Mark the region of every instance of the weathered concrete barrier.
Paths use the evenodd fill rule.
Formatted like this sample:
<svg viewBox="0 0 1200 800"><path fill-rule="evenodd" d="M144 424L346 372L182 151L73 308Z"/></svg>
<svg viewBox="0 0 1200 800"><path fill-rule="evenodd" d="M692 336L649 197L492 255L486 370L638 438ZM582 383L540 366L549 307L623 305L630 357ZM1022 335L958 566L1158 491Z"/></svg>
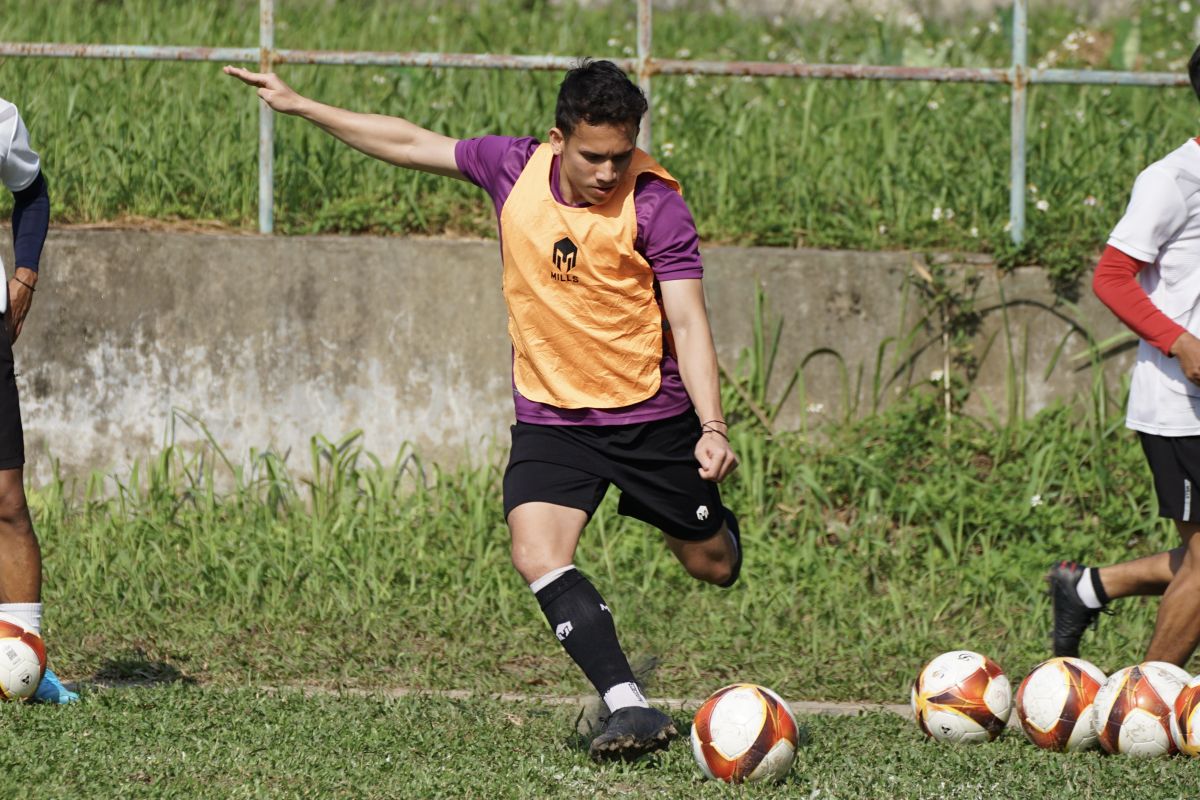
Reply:
<svg viewBox="0 0 1200 800"><path fill-rule="evenodd" d="M366 449L389 459L408 442L426 459L445 463L485 457L490 442L503 444L512 417L510 371L496 242L353 237L270 237L114 230L54 230L48 239L36 301L16 353L32 475L45 476L52 453L68 474L94 469L119 471L159 451L177 409L201 419L231 458L243 459L251 447L292 454L288 463L303 473L311 435L335 437L362 428ZM723 369L734 375L750 367L738 357L754 342L756 290L762 289L768 320L783 319L778 356L764 406L777 402L792 374L803 376L782 405L775 423L784 429L873 408L946 368L937 312L916 291L922 259L905 252L866 253L754 248L705 248L707 295ZM1055 400L1089 392L1095 373L1086 358L1086 334L1102 340L1121 328L1087 292L1078 306L1056 303L1040 269L1022 269L1001 279L992 265L975 262L953 266L954 280L971 272L983 277L973 302L983 319L973 347L981 362L971 407L1004 415L1020 403L1029 414ZM1108 367L1110 376L1120 375L1130 358L1126 352ZM200 433L176 424L177 441L197 440Z"/></svg>

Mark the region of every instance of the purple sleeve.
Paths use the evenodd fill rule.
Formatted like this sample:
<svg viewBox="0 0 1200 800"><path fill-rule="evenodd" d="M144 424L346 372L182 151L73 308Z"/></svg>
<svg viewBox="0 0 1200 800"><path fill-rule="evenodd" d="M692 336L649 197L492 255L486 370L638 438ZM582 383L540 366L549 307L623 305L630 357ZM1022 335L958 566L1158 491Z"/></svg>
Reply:
<svg viewBox="0 0 1200 800"><path fill-rule="evenodd" d="M485 136L477 138L460 140L456 143L455 150L456 165L468 180L487 191L493 201L497 216L521 173L539 143L537 139L530 137L517 138L500 136Z"/></svg>
<svg viewBox="0 0 1200 800"><path fill-rule="evenodd" d="M699 239L693 218L682 196L661 180L651 177L637 186L635 198L635 208L638 230L635 248L646 258L658 280L702 279L703 267L699 252Z"/></svg>

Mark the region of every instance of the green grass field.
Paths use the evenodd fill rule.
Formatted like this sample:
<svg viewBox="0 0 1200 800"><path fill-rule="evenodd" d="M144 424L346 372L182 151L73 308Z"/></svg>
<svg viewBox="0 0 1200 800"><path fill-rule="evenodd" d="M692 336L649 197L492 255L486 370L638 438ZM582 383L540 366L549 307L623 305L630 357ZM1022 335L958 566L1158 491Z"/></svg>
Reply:
<svg viewBox="0 0 1200 800"><path fill-rule="evenodd" d="M962 749L926 743L913 723L892 714L802 718L806 742L784 786L731 788L702 783L685 744L633 765L592 765L574 725L578 707L553 701L589 693L510 564L500 496L502 454L475 468L440 469L409 452L373 454L351 433L336 441L318 437L304 456L167 447L126 475L60 478L29 490L46 560L46 632L53 666L85 694L73 709L0 705L6 731L0 789L34 798L427 797L1007 797L1154 798L1196 796L1194 763L1043 754L1011 730L993 745ZM1093 395L1026 419L955 415L949 434L931 386L918 387L884 412L806 432L767 435L743 397L727 385L725 401L742 466L722 491L742 518L748 560L740 584L728 592L690 580L646 527L619 517L610 496L587 529L577 560L609 602L632 661L658 664L646 682L652 697L698 698L735 679L765 683L790 699L902 704L922 663L945 649L976 648L999 662L1015 683L1050 650L1043 573L1059 557L1104 564L1170 547L1174 534L1153 516L1152 487L1137 444L1099 378ZM658 78L655 85L657 155L685 182L705 240L832 247L958 248L1014 257L1005 243L1008 109L1002 88ZM0 60L0 92L21 104L47 162L57 223L142 218L254 225L256 102L212 65ZM1031 94L1031 251L1062 280L1070 280L1114 223L1138 168L1195 132L1194 100L1178 91L1041 88ZM621 54L633 45L632 13L533 2L332 4L315 0L279 0L280 47ZM492 235L494 220L480 192L462 184L387 170L291 119L279 121L278 227L285 233L321 231ZM861 18L819 24L662 11L655 19L658 52L680 57L1003 66L1008 55L1004 16L943 23ZM452 135L537 134L546 127L556 76L445 71L285 68L298 89L353 107L402 114ZM28 5L0 0L0 40L254 45L256 4L66 1ZM1137 13L1089 27L1061 11L1033 10L1033 58L1057 65L1178 70L1191 20L1175 3L1145 3ZM1158 604L1128 599L1085 640L1085 655L1108 672L1141 659ZM745 360L744 394L769 409L764 350ZM395 689L471 691L470 699L390 695ZM672 709L685 732L691 707ZM546 700L500 702L501 692Z"/></svg>
<svg viewBox="0 0 1200 800"><path fill-rule="evenodd" d="M633 764L593 765L572 729L572 717L565 709L538 705L515 706L494 701L396 700L349 696L306 697L297 692L265 693L244 689L209 693L182 686L100 693L76 710L12 706L0 709L4 723L38 746L19 747L10 736L0 788L12 794L51 798L108 797L135 798L577 798L581 797L690 798L700 797L961 798L1073 796L1083 798L1194 797L1196 765L1179 760L1138 761L1104 757L1095 752L1064 756L1040 752L1012 730L995 743L979 747L944 747L922 741L918 729L895 715L802 718L806 741L785 784L734 788L702 781L685 742L678 742L665 754ZM688 713L674 713L678 726L687 723Z"/></svg>
<svg viewBox="0 0 1200 800"><path fill-rule="evenodd" d="M1034 87L1029 102L1029 249L1015 254L1008 243L1008 93L1004 87L659 77L653 82L655 153L683 183L705 241L841 248L952 248L1045 265L1066 282L1085 269L1119 216L1137 171L1196 133L1196 100L1185 90ZM249 229L256 225L257 104L250 91L219 74L219 65L10 59L0 62L0 87L25 113L51 179L56 222L97 222L125 218L196 220ZM317 0L280 0L278 47L628 56L635 41L633 2L616 3L612 10L532 0L332 4ZM1004 67L1010 58L1007 15L948 21L853 16L837 21L660 10L654 20L656 53L689 58ZM495 235L492 211L480 191L466 184L403 172L368 160L300 121L284 119L277 124L277 229L283 233L346 232ZM549 126L558 75L514 72L282 66L281 73L303 93L352 108L400 115L458 138L494 133L542 136ZM0 0L0 40L249 46L257 44L257 4L243 0L184 3L66 0L32 5ZM1175 3L1150 0L1127 15L1096 24L1078 20L1067 10L1031 4L1031 62L1051 66L1179 71L1187 59L1192 16Z"/></svg>
<svg viewBox="0 0 1200 800"><path fill-rule="evenodd" d="M6 787L34 777L39 796L76 796L88 780L95 796L571 797L622 790L636 797L728 794L718 786L701 786L685 745L633 766L593 767L573 727L578 706L486 700L503 692L552 699L588 694L589 688L558 646L508 560L496 465L444 473L410 459L373 459L353 439L314 442L310 481L296 479L276 456L260 453L232 470L219 452L170 449L108 491L53 482L32 493L47 563L48 638L53 665L85 688L85 704L75 709L0 707L39 746L25 749L10 739ZM658 661L647 682L652 697L698 698L735 679L766 683L790 699L903 703L920 665L940 651L966 647L990 654L1016 682L1048 653L1049 608L1041 577L1051 561L1064 555L1101 563L1162 549L1172 537L1150 514L1151 488L1136 444L1101 395L1086 409L1056 408L1012 426L958 416L947 443L936 396L916 389L906 402L862 422L832 427L819 441L787 434L768 441L736 399L728 396L742 466L726 490L728 502L742 514L748 557L741 584L729 592L690 581L646 528L618 517L611 496L588 528L577 560L611 605L633 662ZM961 750L925 743L911 721L876 715L860 718L805 718L809 740L786 787L744 790L752 796L1021 797L1062 789L1100 798L1178 796L1194 766L1182 760L1141 763L1095 755L1060 757L1038 752L1012 730L997 744ZM1141 659L1156 603L1129 599L1085 641L1085 654L1108 672ZM395 688L474 690L476 699L387 698ZM690 707L675 712L685 731ZM299 686L319 690L302 700Z"/></svg>

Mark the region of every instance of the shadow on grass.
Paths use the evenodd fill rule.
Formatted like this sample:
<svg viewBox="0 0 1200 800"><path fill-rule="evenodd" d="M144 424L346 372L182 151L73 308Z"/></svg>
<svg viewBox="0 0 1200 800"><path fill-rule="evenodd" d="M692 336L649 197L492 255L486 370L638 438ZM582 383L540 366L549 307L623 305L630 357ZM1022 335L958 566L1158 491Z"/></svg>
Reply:
<svg viewBox="0 0 1200 800"><path fill-rule="evenodd" d="M199 683L196 679L183 673L176 667L164 661L155 661L148 659L142 651L136 650L131 653L105 661L93 676L91 680L97 683L110 684L120 684L124 686L154 686L172 684L195 685Z"/></svg>

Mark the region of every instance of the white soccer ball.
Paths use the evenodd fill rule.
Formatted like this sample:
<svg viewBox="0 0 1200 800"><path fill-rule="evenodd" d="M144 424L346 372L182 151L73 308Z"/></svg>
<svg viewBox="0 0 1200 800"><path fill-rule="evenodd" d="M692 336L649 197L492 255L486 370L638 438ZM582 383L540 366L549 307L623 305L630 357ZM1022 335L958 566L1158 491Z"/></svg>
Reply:
<svg viewBox="0 0 1200 800"><path fill-rule="evenodd" d="M1010 682L996 663L981 654L972 651L960 650L941 654L927 664L914 683L911 694L912 710L917 723L927 735L937 740L960 743L982 743L996 738L1006 725L1012 710L1012 694Z"/></svg>
<svg viewBox="0 0 1200 800"><path fill-rule="evenodd" d="M1060 657L1047 660L1036 666L1020 685L1016 697L1016 709L1022 728L1028 739L1040 748L1061 752L1075 752L1095 746L1097 742L1095 700L1097 694L1107 679L1103 671L1090 662L1081 659Z"/></svg>
<svg viewBox="0 0 1200 800"><path fill-rule="evenodd" d="M41 638L15 617L0 613L0 700L18 700L31 698L40 683L46 664L45 650Z"/></svg>
<svg viewBox="0 0 1200 800"><path fill-rule="evenodd" d="M1179 752L1189 756L1200 756L1200 676L1196 676L1189 681L1177 696L1169 716L1169 724L1172 737Z"/></svg>
<svg viewBox="0 0 1200 800"><path fill-rule="evenodd" d="M1144 758L1174 754L1177 748L1170 729L1170 714L1177 697L1190 679L1188 673L1173 664L1151 661L1123 668L1111 675L1096 696L1096 728L1101 748L1112 754L1118 753Z"/></svg>
<svg viewBox="0 0 1200 800"><path fill-rule="evenodd" d="M790 708L781 697L769 689L753 684L742 683L724 687L708 698L695 715L690 737L696 762L708 778L734 783L779 780L787 773L793 762L798 739L798 727Z"/></svg>

